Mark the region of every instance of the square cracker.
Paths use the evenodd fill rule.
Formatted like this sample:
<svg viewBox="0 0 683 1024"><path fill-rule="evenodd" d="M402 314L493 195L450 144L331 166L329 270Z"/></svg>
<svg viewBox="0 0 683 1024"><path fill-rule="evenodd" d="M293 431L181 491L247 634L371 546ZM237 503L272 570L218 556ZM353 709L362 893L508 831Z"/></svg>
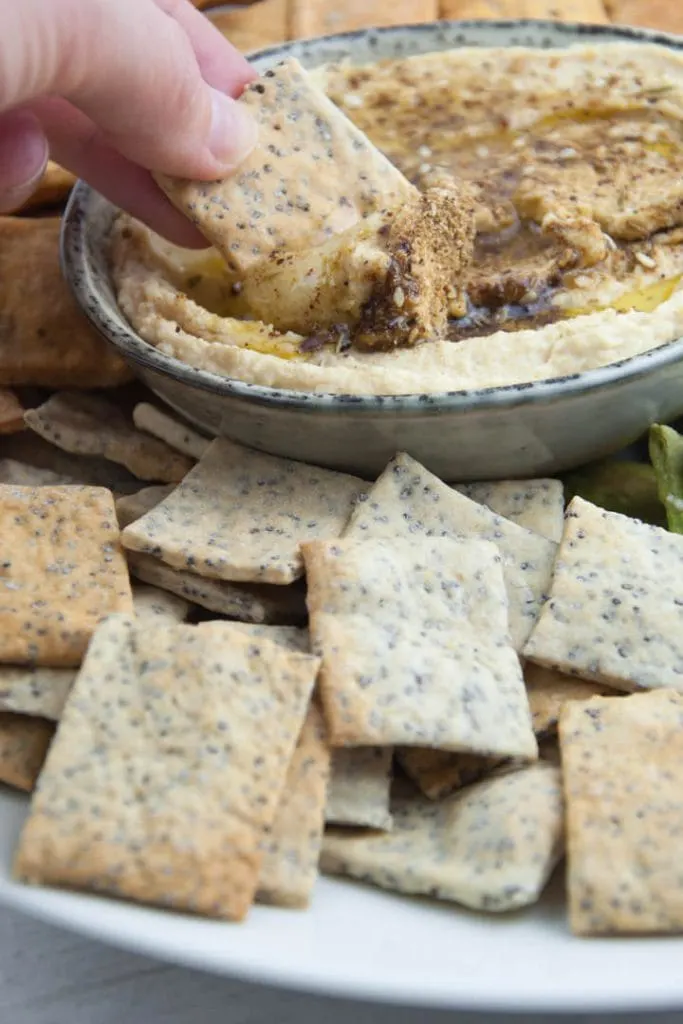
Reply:
<svg viewBox="0 0 683 1024"><path fill-rule="evenodd" d="M194 604L221 615L247 623L300 625L306 618L305 589L298 584L283 586L264 584L231 583L217 580L204 579L192 573L174 569L158 561L153 556L128 552L129 571L138 579L183 598Z"/></svg>
<svg viewBox="0 0 683 1024"><path fill-rule="evenodd" d="M427 798L434 800L439 800L464 787L488 775L501 764L501 758L486 758L477 755L414 747L403 747L396 751L397 760L406 774Z"/></svg>
<svg viewBox="0 0 683 1024"><path fill-rule="evenodd" d="M59 720L76 677L76 670L41 667L0 666L0 712L9 712L42 718L53 721Z"/></svg>
<svg viewBox="0 0 683 1024"><path fill-rule="evenodd" d="M73 454L102 457L123 466L139 479L172 483L180 481L193 466L193 461L162 442L134 428L120 408L105 398L96 395L60 393L52 396L40 407L26 411L25 423L41 437L55 446Z"/></svg>
<svg viewBox="0 0 683 1024"><path fill-rule="evenodd" d="M336 748L332 754L332 764L325 816L328 824L362 827L378 830L387 830L391 828L390 797L392 761L393 752L391 747Z"/></svg>
<svg viewBox="0 0 683 1024"><path fill-rule="evenodd" d="M538 534L556 543L560 541L564 525L564 489L561 481L554 479L538 479L536 480L480 482L457 485L457 490L472 500L486 506L495 513L534 533Z"/></svg>
<svg viewBox="0 0 683 1024"><path fill-rule="evenodd" d="M69 476L47 469L39 467L10 458L0 459L0 483L24 486L37 486L71 484L76 482Z"/></svg>
<svg viewBox="0 0 683 1024"><path fill-rule="evenodd" d="M249 450L222 438L214 441L205 456L172 494L143 518L127 527L122 535L125 548L151 554L176 569L188 570L204 577L241 582L288 584L304 573L299 544L310 539L338 537L346 523L354 501L364 484L357 478Z"/></svg>
<svg viewBox="0 0 683 1024"><path fill-rule="evenodd" d="M25 429L24 416L24 410L17 396L10 390L4 389L0 389L0 435L16 433Z"/></svg>
<svg viewBox="0 0 683 1024"><path fill-rule="evenodd" d="M211 442L192 428L176 419L168 413L148 403L138 403L133 410L133 422L137 429L152 435L172 448L186 455L195 460L201 459Z"/></svg>
<svg viewBox="0 0 683 1024"><path fill-rule="evenodd" d="M147 622L153 625L161 620L171 624L184 622L188 615L190 607L189 602L178 596L170 593L159 588L137 582L132 588L134 613L138 621Z"/></svg>
<svg viewBox="0 0 683 1024"><path fill-rule="evenodd" d="M283 783L308 707L318 662L309 656L290 653L266 643L238 642L233 634L221 637L221 623L208 632L184 625L139 626L124 616L112 616L97 630L69 700L21 836L15 864L16 876L26 881L88 889L221 918L242 920L251 905L258 881L265 831L274 820Z"/></svg>
<svg viewBox="0 0 683 1024"><path fill-rule="evenodd" d="M403 175L371 144L364 134L317 88L296 59L287 58L246 88L239 101L250 110L259 129L256 147L231 176L215 183L191 182L159 176L157 180L172 201L224 255L229 269L242 273L272 258L275 252L297 252L317 247L379 210L398 206L416 191Z"/></svg>
<svg viewBox="0 0 683 1024"><path fill-rule="evenodd" d="M266 640L288 650L303 653L310 653L309 639L307 630L296 626L256 624L239 622L226 622L221 625L226 632L231 630L240 637L247 637L258 640ZM201 629L210 624L201 622L197 628Z"/></svg>
<svg viewBox="0 0 683 1024"><path fill-rule="evenodd" d="M318 873L318 865L325 822L325 806L330 767L330 753L322 715L316 704L311 703L287 773L279 805L265 844L265 852L260 871L256 902L301 908L308 906Z"/></svg>
<svg viewBox="0 0 683 1024"><path fill-rule="evenodd" d="M46 756L54 735L55 728L52 723L39 718L7 713L0 713L0 781L15 788L28 792L32 791L43 767Z"/></svg>
<svg viewBox="0 0 683 1024"><path fill-rule="evenodd" d="M321 862L322 872L360 878L384 888L453 901L478 910L500 913L536 903L562 852L563 813L560 770L542 762L488 779L435 803L412 789L392 800L393 828L390 833L365 835L330 833L325 837Z"/></svg>
<svg viewBox="0 0 683 1024"><path fill-rule="evenodd" d="M61 272L59 258L60 218L37 218L0 217L0 386L31 385L50 387L111 387L130 379L130 371L111 346L104 342L89 324L77 305Z"/></svg>
<svg viewBox="0 0 683 1024"><path fill-rule="evenodd" d="M342 4L335 0L290 0L291 6L292 39L309 38L341 32L354 31L359 29L418 23L437 20L439 16L439 0L393 0L392 4L384 0L347 0Z"/></svg>
<svg viewBox="0 0 683 1024"><path fill-rule="evenodd" d="M507 520L449 487L405 453L400 453L390 463L374 485L357 503L343 536L392 538L417 536L481 539L495 543L501 553L508 600L509 625L514 645L518 650L523 646L537 619L548 588L557 547L554 543Z"/></svg>
<svg viewBox="0 0 683 1024"><path fill-rule="evenodd" d="M534 730L537 736L546 736L556 731L560 712L565 703L572 701L585 701L596 695L616 696L615 690L601 684L571 676L554 669L527 661L524 667L524 678L531 711Z"/></svg>
<svg viewBox="0 0 683 1024"><path fill-rule="evenodd" d="M683 931L683 878L681 874L681 835L683 831L683 695L669 690L618 698L599 698L564 705L560 719L560 740L567 814L568 893L571 930L581 935Z"/></svg>
<svg viewBox="0 0 683 1024"><path fill-rule="evenodd" d="M504 756L538 756L519 660L510 642L507 624L507 604L500 557L492 543L409 536L375 541L352 538L303 545L307 574L311 648L323 658L320 686L328 728L333 746L410 745Z"/></svg>
<svg viewBox="0 0 683 1024"><path fill-rule="evenodd" d="M174 489L174 485L154 485L123 496L116 499L116 510L118 522L121 529L140 518L171 494Z"/></svg>
<svg viewBox="0 0 683 1024"><path fill-rule="evenodd" d="M0 484L0 662L65 667L78 666L98 622L112 612L130 612L132 608L131 588L125 559L120 547L112 494L104 489L84 487L53 487L33 488Z"/></svg>
<svg viewBox="0 0 683 1024"><path fill-rule="evenodd" d="M525 658L622 690L665 687L683 690L683 537L606 510L576 497L568 507L565 527L548 600L524 651Z"/></svg>

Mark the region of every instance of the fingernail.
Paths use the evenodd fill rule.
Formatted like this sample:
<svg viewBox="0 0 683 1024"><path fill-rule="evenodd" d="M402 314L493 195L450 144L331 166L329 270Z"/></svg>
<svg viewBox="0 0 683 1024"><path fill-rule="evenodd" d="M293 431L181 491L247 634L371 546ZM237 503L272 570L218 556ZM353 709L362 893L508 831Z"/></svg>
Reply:
<svg viewBox="0 0 683 1024"><path fill-rule="evenodd" d="M246 107L217 90L212 89L212 120L209 147L214 158L228 171L233 169L246 158L253 149L257 141L258 131L256 123Z"/></svg>
<svg viewBox="0 0 683 1024"><path fill-rule="evenodd" d="M0 191L0 213L10 213L19 209L27 202L38 188L44 175L48 159L46 150L45 160L41 167L32 177L18 185Z"/></svg>

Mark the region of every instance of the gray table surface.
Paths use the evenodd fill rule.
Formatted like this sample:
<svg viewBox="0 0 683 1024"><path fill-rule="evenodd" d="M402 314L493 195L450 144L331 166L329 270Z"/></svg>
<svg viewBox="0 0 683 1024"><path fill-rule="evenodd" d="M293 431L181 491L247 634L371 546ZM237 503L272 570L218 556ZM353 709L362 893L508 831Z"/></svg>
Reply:
<svg viewBox="0 0 683 1024"><path fill-rule="evenodd" d="M100 945L0 907L0 1024L391 1024L483 1024L487 1021L498 1024L558 1024L579 1019L598 1024L683 1024L683 1012L657 1015L567 1018L433 1013L334 1001L251 986L172 967Z"/></svg>

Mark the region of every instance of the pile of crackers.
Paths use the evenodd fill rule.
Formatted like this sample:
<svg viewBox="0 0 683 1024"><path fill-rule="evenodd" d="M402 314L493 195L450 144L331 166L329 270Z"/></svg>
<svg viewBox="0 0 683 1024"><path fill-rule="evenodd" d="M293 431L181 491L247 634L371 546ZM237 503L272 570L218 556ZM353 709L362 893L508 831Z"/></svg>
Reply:
<svg viewBox="0 0 683 1024"><path fill-rule="evenodd" d="M53 453L52 470L14 457L0 463L0 780L33 793L16 854L15 875L26 883L71 887L232 921L242 921L254 903L308 907L320 872L358 879L399 893L425 895L484 912L500 913L534 905L566 852L570 926L580 935L680 930L683 894L678 865L683 806L683 537L574 498L565 510L562 483L552 479L449 485L400 452L374 482L256 452L224 439L209 440L153 404L89 392L56 392L23 415L28 432L13 443Z"/></svg>

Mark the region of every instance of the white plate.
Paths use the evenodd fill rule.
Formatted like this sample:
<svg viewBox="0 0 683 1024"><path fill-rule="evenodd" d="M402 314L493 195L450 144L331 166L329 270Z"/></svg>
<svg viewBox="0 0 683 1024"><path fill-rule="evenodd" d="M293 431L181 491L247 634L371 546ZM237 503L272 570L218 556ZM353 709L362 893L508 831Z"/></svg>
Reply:
<svg viewBox="0 0 683 1024"><path fill-rule="evenodd" d="M495 918L476 915L450 905L398 897L361 885L326 879L320 880L311 910L303 912L256 907L244 925L225 924L94 897L20 886L10 880L12 855L27 808L27 799L0 789L0 901L73 931L140 953L219 974L351 998L455 1009L566 1012L674 1009L683 1008L682 942L675 939L617 940L580 940L570 936L565 922L561 875L555 880L542 905L524 913Z"/></svg>

